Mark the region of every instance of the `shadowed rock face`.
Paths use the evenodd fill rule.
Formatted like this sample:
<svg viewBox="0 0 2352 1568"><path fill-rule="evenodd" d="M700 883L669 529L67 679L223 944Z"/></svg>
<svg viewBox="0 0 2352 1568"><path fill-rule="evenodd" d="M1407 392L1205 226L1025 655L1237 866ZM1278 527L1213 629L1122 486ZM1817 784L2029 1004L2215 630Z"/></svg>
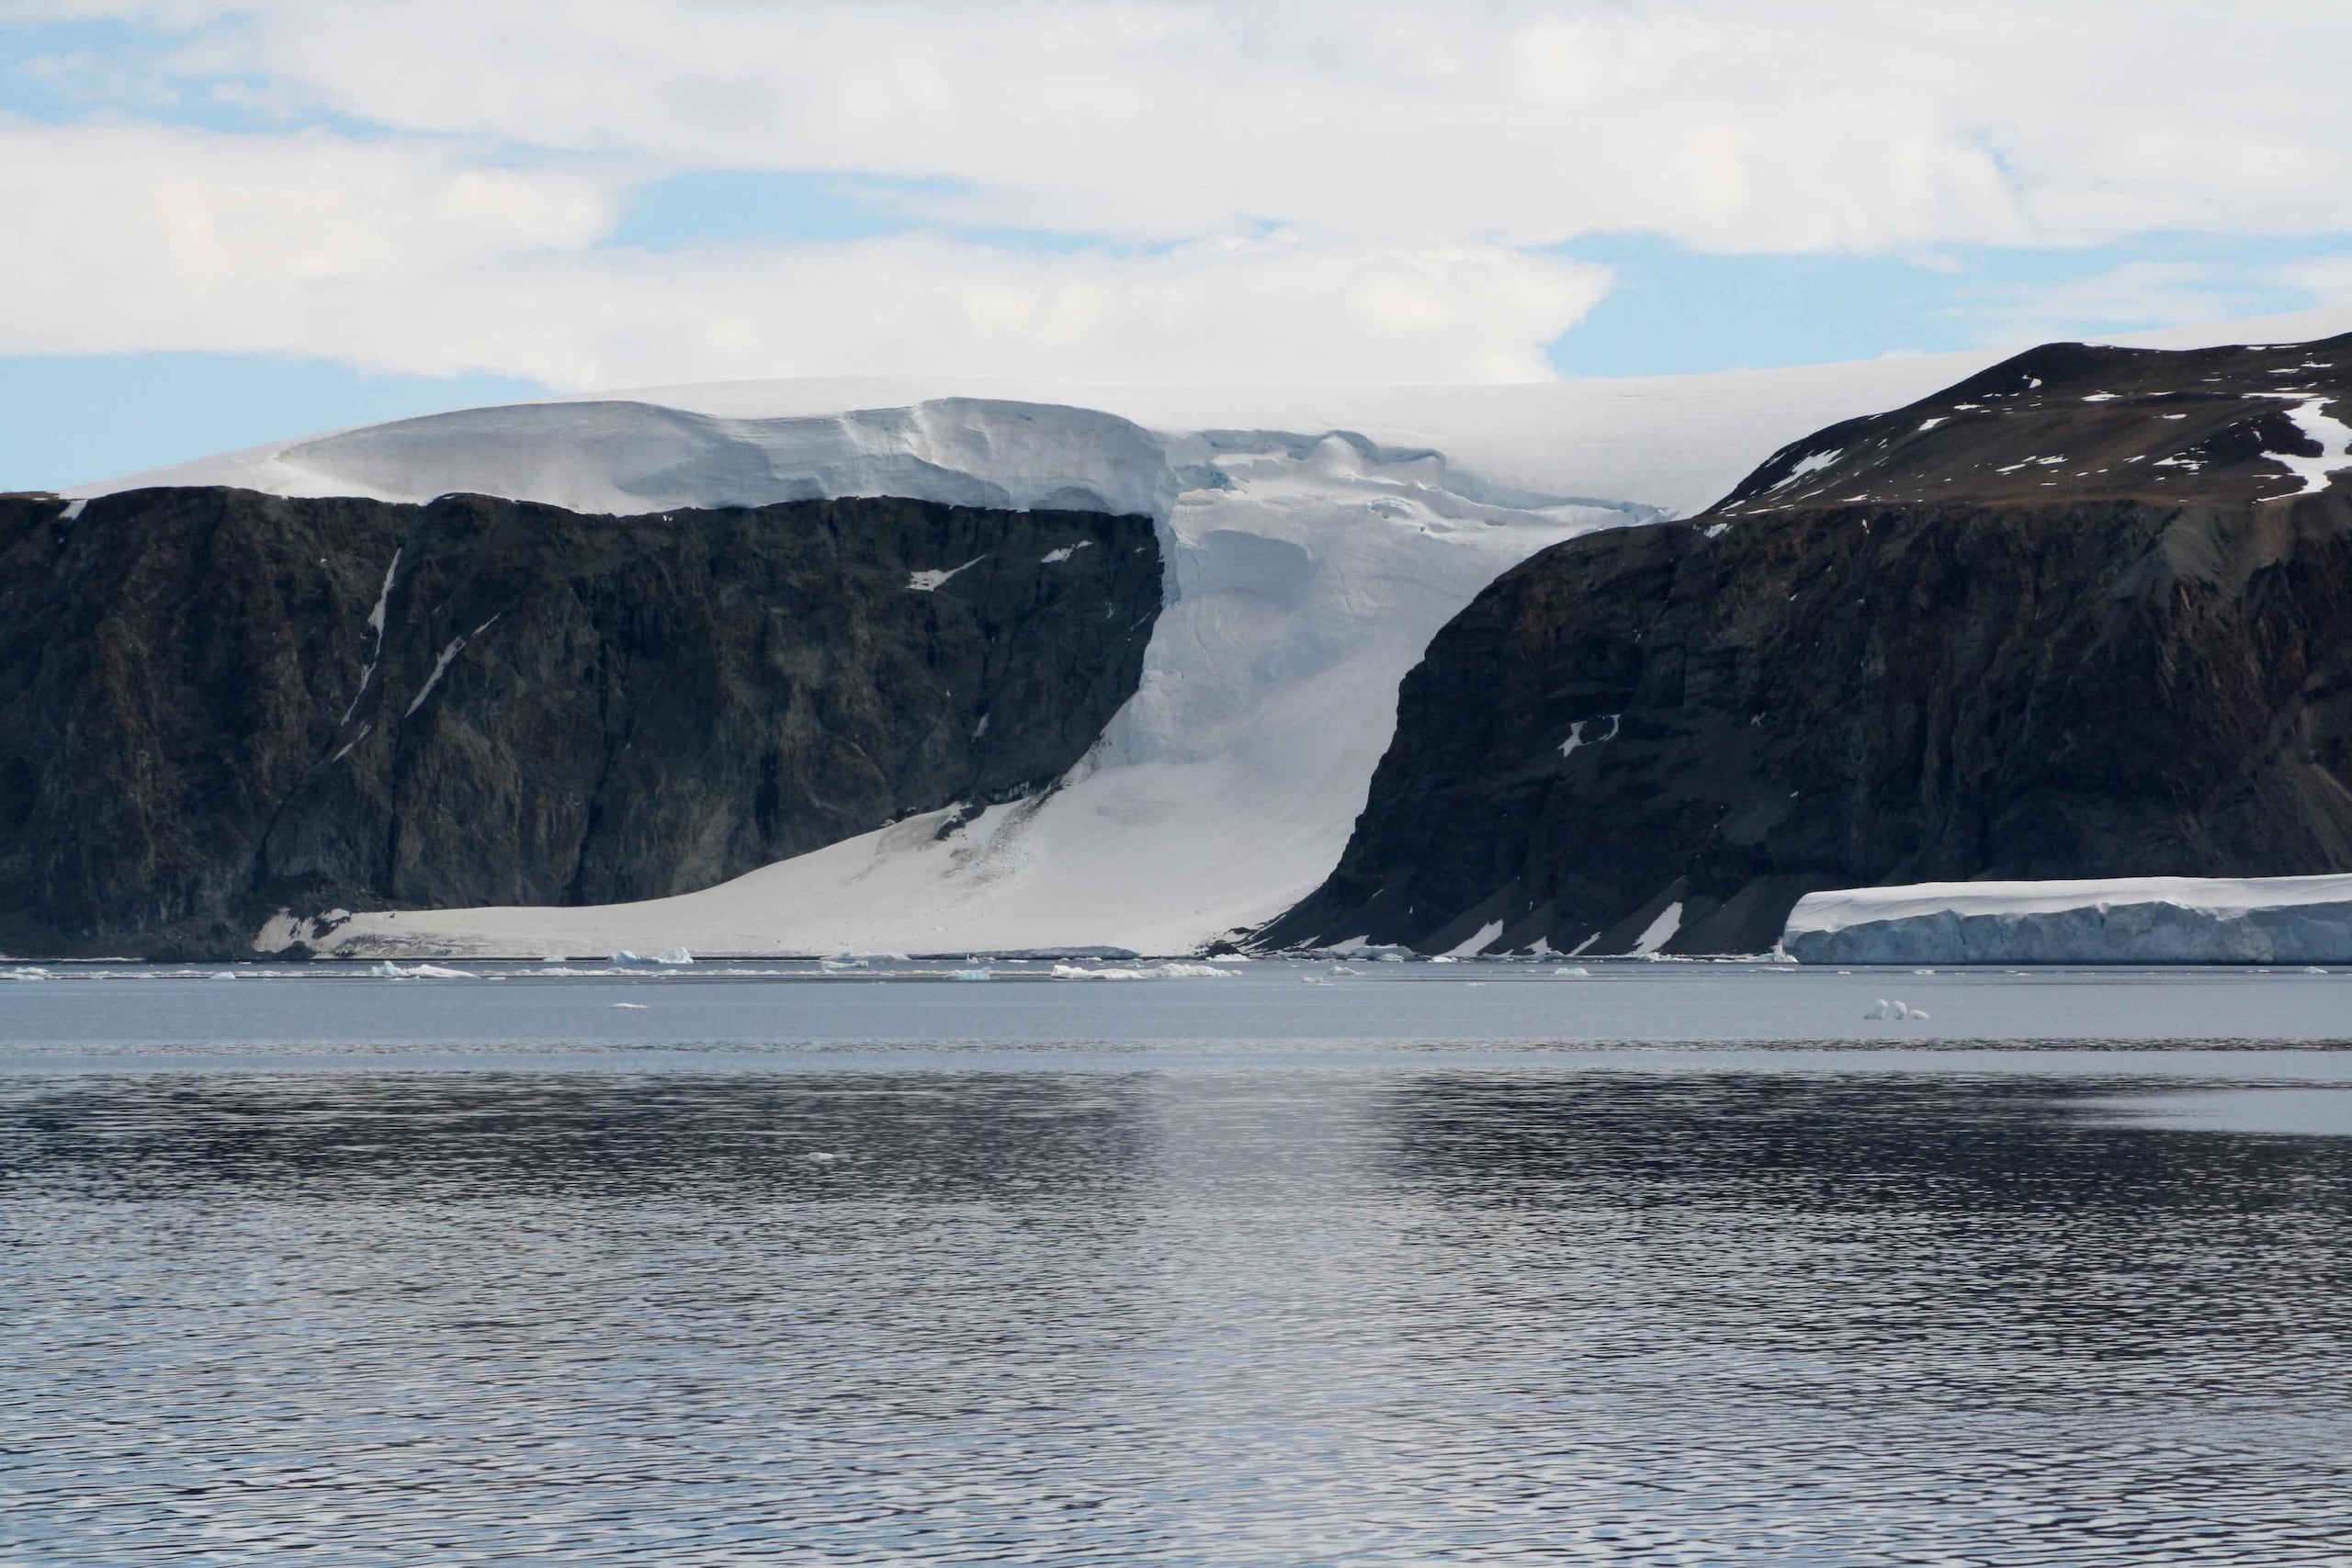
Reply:
<svg viewBox="0 0 2352 1568"><path fill-rule="evenodd" d="M466 495L415 506L188 488L94 499L76 517L51 497L0 497L0 943L16 953L237 952L278 906L370 908L608 902L690 891L919 812L1046 788L1081 757L1136 685L1162 588L1150 520L1073 512L1019 513L873 498L610 518Z"/></svg>
<svg viewBox="0 0 2352 1568"><path fill-rule="evenodd" d="M1743 952L1770 948L1795 898L1816 888L1958 879L2314 874L2352 869L2352 478L2316 475L2348 457L2352 338L2290 348L2171 354L2054 345L2030 353L1908 409L1835 426L1777 453L1720 505L1697 519L1591 535L1548 549L1501 578L1442 632L1400 690L1398 728L1341 863L1321 889L1261 935L1273 945L1368 940L1446 951L1487 931L1483 950Z"/></svg>

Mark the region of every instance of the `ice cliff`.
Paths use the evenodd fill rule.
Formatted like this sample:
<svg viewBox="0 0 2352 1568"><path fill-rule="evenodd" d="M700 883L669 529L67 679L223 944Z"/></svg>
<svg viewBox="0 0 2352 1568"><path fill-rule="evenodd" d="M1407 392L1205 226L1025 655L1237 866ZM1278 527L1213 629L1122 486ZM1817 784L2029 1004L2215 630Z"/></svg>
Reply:
<svg viewBox="0 0 2352 1568"><path fill-rule="evenodd" d="M1930 884L1826 891L1806 896L1792 910L1782 942L1783 951L1802 963L1829 964L2352 964L2352 874L2240 879L2166 877L2087 881L1988 882Z"/></svg>

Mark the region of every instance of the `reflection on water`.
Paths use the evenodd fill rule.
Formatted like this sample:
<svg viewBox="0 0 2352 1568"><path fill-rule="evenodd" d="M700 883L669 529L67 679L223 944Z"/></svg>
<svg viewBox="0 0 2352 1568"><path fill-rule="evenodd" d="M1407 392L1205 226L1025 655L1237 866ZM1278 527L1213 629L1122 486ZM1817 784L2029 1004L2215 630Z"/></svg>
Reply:
<svg viewBox="0 0 2352 1568"><path fill-rule="evenodd" d="M2351 1141L2146 1130L2075 1111L2089 1087L2012 1077L1348 1069L1272 1060L1258 1071L92 1076L0 1081L1 1537L15 1562L47 1563L636 1562L1609 1562L2314 1563L2352 1554Z"/></svg>
<svg viewBox="0 0 2352 1568"><path fill-rule="evenodd" d="M2304 1136L2352 1137L2352 1091L2341 1087L2304 1084L2290 1087L2211 1089L2135 1096L2111 1101L2105 1109L2125 1123L2167 1128Z"/></svg>

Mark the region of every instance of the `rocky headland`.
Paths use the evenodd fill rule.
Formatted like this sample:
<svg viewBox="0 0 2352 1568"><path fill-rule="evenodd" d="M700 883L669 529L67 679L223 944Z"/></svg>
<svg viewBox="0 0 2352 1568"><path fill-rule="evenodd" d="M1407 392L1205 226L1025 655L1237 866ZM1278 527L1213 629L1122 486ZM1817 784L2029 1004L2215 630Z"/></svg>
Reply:
<svg viewBox="0 0 2352 1568"><path fill-rule="evenodd" d="M1007 800L1048 788L1086 752L1135 686L1162 595L1161 557L1149 517L855 498L616 517L465 494L413 505L205 487L130 491L73 504L46 496L0 496L0 950L24 953L243 953L271 910L602 903L689 891L921 812Z"/></svg>
<svg viewBox="0 0 2352 1568"><path fill-rule="evenodd" d="M1500 578L1441 633L1400 690L1398 727L1341 863L1320 889L1260 934L1267 946L1402 942L1426 952L1740 953L1770 949L1796 899L1815 889L1988 878L2292 875L2352 870L2352 336L2321 343L2171 353L2055 344L2030 351L1900 411L1839 423L1781 449L1702 516L1592 534L1547 549Z"/></svg>

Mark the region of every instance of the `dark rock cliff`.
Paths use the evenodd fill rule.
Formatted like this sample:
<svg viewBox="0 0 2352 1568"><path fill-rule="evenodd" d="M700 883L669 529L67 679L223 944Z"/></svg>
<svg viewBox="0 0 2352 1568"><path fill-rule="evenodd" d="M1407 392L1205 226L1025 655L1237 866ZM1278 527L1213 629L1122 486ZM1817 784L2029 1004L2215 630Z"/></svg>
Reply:
<svg viewBox="0 0 2352 1568"><path fill-rule="evenodd" d="M0 949L19 953L239 952L274 909L608 902L686 892L926 809L1011 798L1049 785L1083 754L1135 686L1161 593L1159 554L1149 519L1074 512L1019 513L873 498L610 518L467 495L417 506L190 488L126 492L71 511L52 497L0 497Z"/></svg>
<svg viewBox="0 0 2352 1568"><path fill-rule="evenodd" d="M1340 864L1322 888L1261 935L1270 946L1368 940L1444 952L1480 936L1480 950L1747 952L1770 948L1795 898L1815 888L1987 877L2308 874L2352 869L2352 475L2324 478L2352 442L2352 337L2319 344L2171 354L2052 344L1909 408L1834 427L1776 454L1719 506L1697 519L1595 534L1551 548L1498 581L1442 632L1401 687L1397 730Z"/></svg>

